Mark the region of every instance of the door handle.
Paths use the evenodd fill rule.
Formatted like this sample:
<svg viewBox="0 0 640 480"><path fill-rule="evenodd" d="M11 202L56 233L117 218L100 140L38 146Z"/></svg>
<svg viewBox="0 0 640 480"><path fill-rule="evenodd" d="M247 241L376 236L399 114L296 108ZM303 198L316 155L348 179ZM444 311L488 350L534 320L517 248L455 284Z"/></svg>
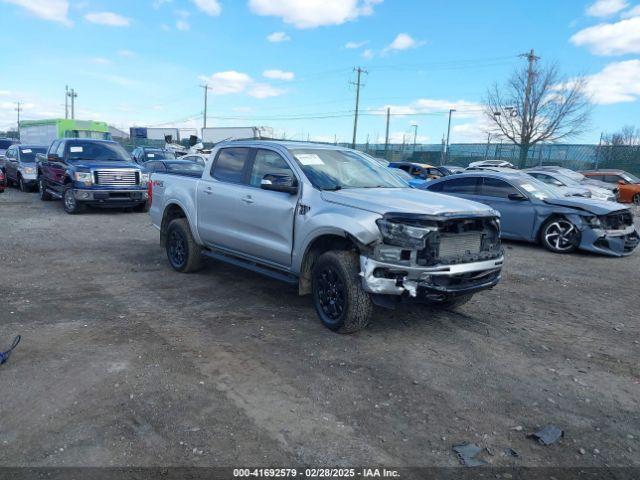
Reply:
<svg viewBox="0 0 640 480"><path fill-rule="evenodd" d="M214 192L212 192L212 188L211 187L207 187L203 192L208 195L210 195Z"/></svg>
<svg viewBox="0 0 640 480"><path fill-rule="evenodd" d="M249 194L248 196L244 197L241 199L244 203L248 204L252 204L255 202Z"/></svg>

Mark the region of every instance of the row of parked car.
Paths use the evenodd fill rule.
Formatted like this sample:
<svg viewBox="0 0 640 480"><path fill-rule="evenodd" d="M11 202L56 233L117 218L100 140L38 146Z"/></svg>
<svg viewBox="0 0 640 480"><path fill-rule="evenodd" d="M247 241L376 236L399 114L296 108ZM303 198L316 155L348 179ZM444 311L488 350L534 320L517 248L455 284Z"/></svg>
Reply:
<svg viewBox="0 0 640 480"><path fill-rule="evenodd" d="M464 169L416 164L391 164L357 151L331 145L269 141L229 141L218 144L210 153L193 152L179 158L165 149L138 147L130 154L117 142L77 138L55 139L49 147L11 144L0 167L10 182L25 190L37 185L41 200L62 199L65 211L75 214L88 205L150 210L152 222L157 227L170 264L179 273L201 269L204 255L297 285L301 294L311 293L318 316L329 329L344 333L360 330L369 322L374 304L390 307L401 301L418 301L449 308L464 304L475 294L499 283L504 257L501 238L539 243L554 253L567 253L579 249L614 256L630 255L640 242L630 209L614 199L624 189L640 188L640 180L624 172L603 172L579 173L557 167L520 170L490 160Z"/></svg>

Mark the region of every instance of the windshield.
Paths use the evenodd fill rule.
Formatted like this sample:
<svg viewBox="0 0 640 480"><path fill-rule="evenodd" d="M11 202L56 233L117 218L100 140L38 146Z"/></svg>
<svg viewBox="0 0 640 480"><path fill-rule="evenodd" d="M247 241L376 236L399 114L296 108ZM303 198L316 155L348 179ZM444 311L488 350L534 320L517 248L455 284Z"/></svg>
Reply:
<svg viewBox="0 0 640 480"><path fill-rule="evenodd" d="M157 150L145 150L144 154L145 158L145 161L153 160L172 159L176 159L175 155L171 152L166 151L159 149Z"/></svg>
<svg viewBox="0 0 640 480"><path fill-rule="evenodd" d="M623 173L620 174L620 175L623 179L629 183L640 183L640 178L639 178L632 174L625 172Z"/></svg>
<svg viewBox="0 0 640 480"><path fill-rule="evenodd" d="M556 170L557 173L573 180L576 182L582 182L587 179L586 177L578 172L576 172L572 170L564 168L561 168Z"/></svg>
<svg viewBox="0 0 640 480"><path fill-rule="evenodd" d="M406 183L376 161L367 158L354 152L342 150L305 148L306 149L292 149L291 152L309 180L315 187L321 190L336 190L344 188L402 188L407 187Z"/></svg>
<svg viewBox="0 0 640 480"><path fill-rule="evenodd" d="M75 141L68 144L68 160L73 161L83 160L102 161L108 161L129 162L130 158L126 151L121 145L117 143L81 141Z"/></svg>
<svg viewBox="0 0 640 480"><path fill-rule="evenodd" d="M556 187L546 184L532 177L530 178L522 178L517 180L516 184L531 196L541 200L548 198L563 198L564 194Z"/></svg>
<svg viewBox="0 0 640 480"><path fill-rule="evenodd" d="M203 169L200 165L191 162L185 161L186 162L175 163L167 162L165 163L166 167L169 172L199 173L198 174L202 173Z"/></svg>
<svg viewBox="0 0 640 480"><path fill-rule="evenodd" d="M31 163L35 162L37 152L38 153L46 153L46 147L20 147L20 162Z"/></svg>
<svg viewBox="0 0 640 480"><path fill-rule="evenodd" d="M393 168L392 173L407 181L412 180L413 178L409 173L403 170L395 168Z"/></svg>

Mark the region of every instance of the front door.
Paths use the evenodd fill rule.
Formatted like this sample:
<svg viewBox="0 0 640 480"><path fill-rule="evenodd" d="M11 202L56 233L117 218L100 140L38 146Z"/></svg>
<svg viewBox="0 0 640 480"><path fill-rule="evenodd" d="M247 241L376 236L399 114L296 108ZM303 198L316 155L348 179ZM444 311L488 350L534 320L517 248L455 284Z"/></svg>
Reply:
<svg viewBox="0 0 640 480"><path fill-rule="evenodd" d="M532 239L532 235L535 217L535 210L533 205L529 199L519 200L508 198L512 194L522 194L519 190L504 180L484 176L477 201L489 205L501 213L501 225L502 235L506 238L530 241Z"/></svg>

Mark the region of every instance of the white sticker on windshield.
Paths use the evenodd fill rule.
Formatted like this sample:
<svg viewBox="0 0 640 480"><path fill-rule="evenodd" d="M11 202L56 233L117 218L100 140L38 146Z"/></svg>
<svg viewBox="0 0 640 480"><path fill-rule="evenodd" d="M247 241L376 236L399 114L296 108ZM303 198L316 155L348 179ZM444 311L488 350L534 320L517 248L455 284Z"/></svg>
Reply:
<svg viewBox="0 0 640 480"><path fill-rule="evenodd" d="M83 151L83 147L81 146L71 146L70 148L70 152L73 153L82 153Z"/></svg>
<svg viewBox="0 0 640 480"><path fill-rule="evenodd" d="M324 165L324 163L321 159L317 154L297 154L296 157L303 165Z"/></svg>
<svg viewBox="0 0 640 480"><path fill-rule="evenodd" d="M20 151L24 154L27 154L32 153L32 150L30 149L23 149Z"/></svg>
<svg viewBox="0 0 640 480"><path fill-rule="evenodd" d="M155 158L155 154L151 153L148 153L147 156L149 158Z"/></svg>
<svg viewBox="0 0 640 480"><path fill-rule="evenodd" d="M521 184L521 187L525 189L525 190L529 192L533 192L536 191L535 187L529 184Z"/></svg>

